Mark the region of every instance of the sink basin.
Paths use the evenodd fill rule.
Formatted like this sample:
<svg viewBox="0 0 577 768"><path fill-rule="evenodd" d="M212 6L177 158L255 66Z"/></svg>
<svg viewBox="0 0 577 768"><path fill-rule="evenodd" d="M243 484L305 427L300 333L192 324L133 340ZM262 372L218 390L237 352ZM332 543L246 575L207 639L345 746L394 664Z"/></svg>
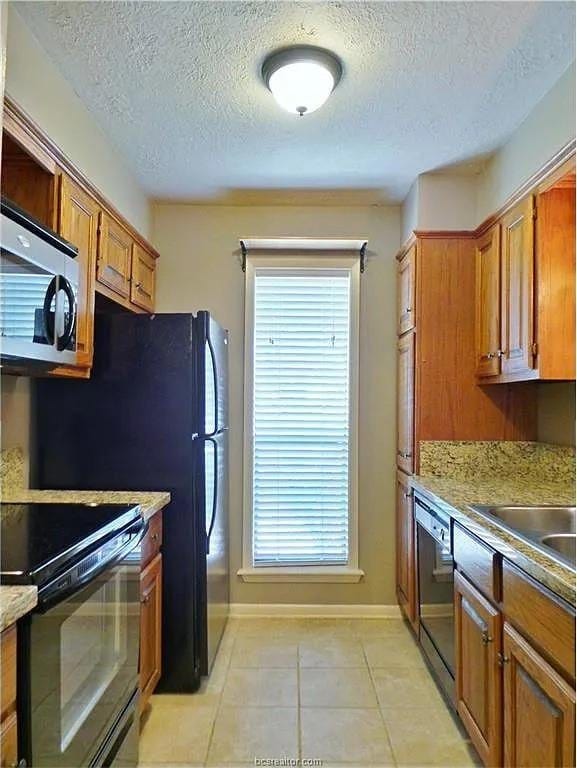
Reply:
<svg viewBox="0 0 577 768"><path fill-rule="evenodd" d="M575 565L576 561L576 548L577 536L573 533L567 534L556 534L544 536L541 540L542 544L553 549Z"/></svg>
<svg viewBox="0 0 577 768"><path fill-rule="evenodd" d="M517 534L559 561L575 569L576 559L575 551L576 543L576 508L569 506L525 506L505 505L501 506L475 505L471 509L485 516L493 522Z"/></svg>

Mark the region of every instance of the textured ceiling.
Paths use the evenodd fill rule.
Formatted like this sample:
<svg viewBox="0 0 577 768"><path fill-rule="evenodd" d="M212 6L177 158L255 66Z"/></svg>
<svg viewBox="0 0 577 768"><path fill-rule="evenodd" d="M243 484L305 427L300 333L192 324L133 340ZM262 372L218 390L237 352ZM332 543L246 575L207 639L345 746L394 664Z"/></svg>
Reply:
<svg viewBox="0 0 577 768"><path fill-rule="evenodd" d="M575 5L571 2L324 2L26 2L16 3L17 10L110 139L117 145L148 195L164 199L243 201L311 198L314 189L330 200L344 200L352 189L362 201L400 200L418 173L479 159L502 144L575 58ZM258 76L264 56L276 48L296 43L316 44L334 50L344 62L344 77L324 108L301 119L280 110Z"/></svg>

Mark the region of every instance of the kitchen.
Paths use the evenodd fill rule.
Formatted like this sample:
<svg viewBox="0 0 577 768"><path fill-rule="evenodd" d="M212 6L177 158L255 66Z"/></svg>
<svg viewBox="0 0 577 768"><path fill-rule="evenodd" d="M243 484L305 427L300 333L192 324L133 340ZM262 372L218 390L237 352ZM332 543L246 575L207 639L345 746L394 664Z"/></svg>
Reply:
<svg viewBox="0 0 577 768"><path fill-rule="evenodd" d="M574 6L569 3L11 3L2 3L4 90L2 149L2 678L1 765L222 765L281 759L376 765L575 765L575 72ZM297 51L327 76L326 103L284 102L274 80ZM12 306L27 312L26 331L12 331ZM42 276L19 237L45 255ZM23 277L34 296L24 299L11 275ZM439 43L439 29L454 39L453 49Z"/></svg>

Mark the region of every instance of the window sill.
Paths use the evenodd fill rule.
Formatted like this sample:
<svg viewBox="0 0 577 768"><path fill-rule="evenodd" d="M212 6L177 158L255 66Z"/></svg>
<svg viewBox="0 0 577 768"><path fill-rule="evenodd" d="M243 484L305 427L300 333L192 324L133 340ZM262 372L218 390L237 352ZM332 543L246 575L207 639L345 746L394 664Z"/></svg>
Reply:
<svg viewBox="0 0 577 768"><path fill-rule="evenodd" d="M363 570L346 566L319 566L317 567L262 567L242 568L237 571L237 575L245 582L325 583L358 583L365 575Z"/></svg>

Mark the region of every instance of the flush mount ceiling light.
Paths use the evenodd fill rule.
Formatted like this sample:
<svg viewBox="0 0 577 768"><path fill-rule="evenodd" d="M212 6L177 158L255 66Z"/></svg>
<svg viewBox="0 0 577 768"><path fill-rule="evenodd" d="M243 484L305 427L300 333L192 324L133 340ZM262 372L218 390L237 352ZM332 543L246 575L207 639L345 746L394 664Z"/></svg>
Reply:
<svg viewBox="0 0 577 768"><path fill-rule="evenodd" d="M343 69L338 58L330 52L319 48L304 46L297 46L275 52L266 59L262 68L262 78L280 106L290 112L303 116L316 110L324 104L340 80Z"/></svg>

